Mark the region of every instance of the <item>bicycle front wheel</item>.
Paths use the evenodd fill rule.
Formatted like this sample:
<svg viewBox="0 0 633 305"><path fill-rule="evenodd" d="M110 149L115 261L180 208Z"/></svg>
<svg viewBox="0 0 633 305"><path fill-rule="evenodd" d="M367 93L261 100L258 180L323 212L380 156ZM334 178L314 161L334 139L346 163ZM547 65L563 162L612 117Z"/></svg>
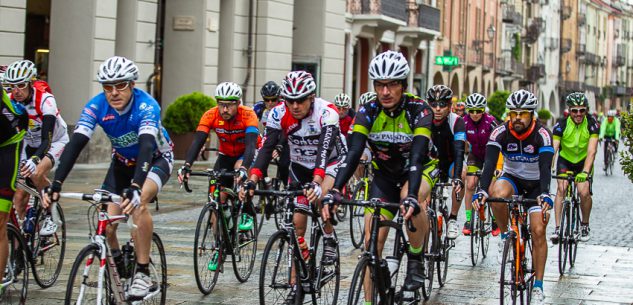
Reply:
<svg viewBox="0 0 633 305"><path fill-rule="evenodd" d="M375 304L382 304L380 301L378 291L376 285L375 277L371 275L372 271L371 262L369 257L363 256L359 261L356 267L353 275L347 302L348 305L363 305L368 303Z"/></svg>
<svg viewBox="0 0 633 305"><path fill-rule="evenodd" d="M508 237L504 243L503 255L502 258L500 284L500 305L511 304L513 305L517 303L517 298L519 294L516 277L516 258L517 260L515 245L516 241L515 237Z"/></svg>
<svg viewBox="0 0 633 305"><path fill-rule="evenodd" d="M258 224L256 215L250 215L253 219L253 224L250 230L245 230L243 231L238 228L235 229L235 234L233 234L233 241L232 262L234 273L238 281L242 282L242 283L247 281L251 274L254 266L257 247L257 231ZM237 217L238 220L243 218L243 214L248 214L243 209Z"/></svg>
<svg viewBox="0 0 633 305"><path fill-rule="evenodd" d="M314 277L317 282L316 285L318 292L317 304L324 305L337 305L338 297L340 282L340 255L338 245L336 249L337 257L335 262L331 264L324 264L323 260L324 256L324 240L320 233L314 236L317 239L314 243L316 256L315 261L317 264Z"/></svg>
<svg viewBox="0 0 633 305"><path fill-rule="evenodd" d="M36 224L33 235L31 235L32 269L35 281L41 288L47 288L53 285L56 281L60 273L65 253L66 239L66 228L64 215L60 204L55 204L55 214L59 215L59 219L52 219L57 226L57 230L52 235L42 235L40 232L47 218L47 216L44 209L40 209L37 218Z"/></svg>
<svg viewBox="0 0 633 305"><path fill-rule="evenodd" d="M438 282L441 288L446 282L448 267L449 256L451 247L452 240L448 239L447 234L444 234L440 237L438 233L437 240L438 241L436 254L437 253L441 254L437 259L437 266ZM448 221L443 221L442 228L441 227L442 232L448 232ZM448 219L447 215L444 215L444 220Z"/></svg>
<svg viewBox="0 0 633 305"><path fill-rule="evenodd" d="M205 295L211 293L217 281L219 273L222 268L223 259L222 254L222 243L220 227L220 218L217 210L206 204L201 211L196 227L193 252L194 266L194 271L197 285L200 291Z"/></svg>
<svg viewBox="0 0 633 305"><path fill-rule="evenodd" d="M289 242L288 237L285 231L277 231L272 235L268 241L264 251L261 263L259 282L259 297L261 305L276 304L283 304L287 295L292 287L291 282L295 279L291 279L291 269L288 265L292 259L294 265L294 258L289 256Z"/></svg>
<svg viewBox="0 0 633 305"><path fill-rule="evenodd" d="M479 215L479 211L472 210L471 223L470 246L471 262L472 266L476 266L478 261L480 246L480 236L482 233L482 228L480 219Z"/></svg>
<svg viewBox="0 0 633 305"><path fill-rule="evenodd" d="M425 301L429 299L431 295L434 273L434 269L439 251L439 242L437 224L436 218L432 215L428 215L429 227L429 231L425 239L424 250L424 260L425 278L423 283L422 292Z"/></svg>
<svg viewBox="0 0 633 305"><path fill-rule="evenodd" d="M76 257L70 272L66 290L65 305L84 304L112 304L116 303L111 292L108 264L101 266L99 247L95 244L90 244L83 248ZM99 282L100 268L106 268L100 283Z"/></svg>
<svg viewBox="0 0 633 305"><path fill-rule="evenodd" d="M569 260L570 268L574 268L577 253L577 249L580 237L581 232L580 225L580 217L579 204L577 203L573 205L571 210L570 225L570 231L571 237L570 235L569 252Z"/></svg>
<svg viewBox="0 0 633 305"><path fill-rule="evenodd" d="M7 224L8 244L9 249L7 264L5 271L5 280L8 284L4 288L4 293L0 297L1 304L17 304L22 305L26 302L28 287L29 271L28 266L27 245L18 229L16 229L12 224Z"/></svg>
<svg viewBox="0 0 633 305"><path fill-rule="evenodd" d="M357 249L361 249L364 244L364 216L365 212L363 207L355 206L350 206L350 233L351 239L353 246ZM367 195L365 191L365 182L360 182L356 184L353 197L356 200L365 200Z"/></svg>
<svg viewBox="0 0 633 305"><path fill-rule="evenodd" d="M566 200L563 203L563 210L561 214L561 220L559 230L558 242L559 246L558 257L558 266L560 276L564 275L565 270L566 266L567 258L570 242L571 233L570 226L570 217L569 219L570 211L570 202Z"/></svg>
<svg viewBox="0 0 633 305"><path fill-rule="evenodd" d="M152 286L149 292L152 296L152 297L146 299L142 304L154 304L165 305L166 301L167 285L167 269L166 258L163 243L159 236L155 233L153 233L150 254L150 275L152 282Z"/></svg>

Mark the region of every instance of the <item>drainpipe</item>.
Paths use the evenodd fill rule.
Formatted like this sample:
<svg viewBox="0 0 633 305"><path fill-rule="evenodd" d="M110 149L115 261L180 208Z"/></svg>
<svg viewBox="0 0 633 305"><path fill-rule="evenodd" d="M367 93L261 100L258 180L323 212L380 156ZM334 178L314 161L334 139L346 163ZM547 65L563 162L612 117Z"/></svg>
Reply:
<svg viewBox="0 0 633 305"><path fill-rule="evenodd" d="M241 87L243 91L243 96L246 96L251 75L252 66L253 58L253 40L252 36L253 32L252 26L253 28L254 4L254 0L249 1L248 37L247 58L247 70L245 79Z"/></svg>

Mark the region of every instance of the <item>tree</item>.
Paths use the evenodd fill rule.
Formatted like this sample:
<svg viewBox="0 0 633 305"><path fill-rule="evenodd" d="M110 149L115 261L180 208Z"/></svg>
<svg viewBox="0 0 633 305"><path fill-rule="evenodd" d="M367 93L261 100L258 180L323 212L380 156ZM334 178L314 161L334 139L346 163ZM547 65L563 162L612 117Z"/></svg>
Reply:
<svg viewBox="0 0 633 305"><path fill-rule="evenodd" d="M488 106L490 110L490 114L494 116L497 120L502 121L502 117L506 109L506 104L505 106L506 101L510 94L510 91L495 91L487 100L488 102Z"/></svg>
<svg viewBox="0 0 633 305"><path fill-rule="evenodd" d="M623 170L626 176L633 182L633 114L626 112L622 112L621 121L622 133L621 137L623 140L625 149L620 152L621 156L620 161Z"/></svg>

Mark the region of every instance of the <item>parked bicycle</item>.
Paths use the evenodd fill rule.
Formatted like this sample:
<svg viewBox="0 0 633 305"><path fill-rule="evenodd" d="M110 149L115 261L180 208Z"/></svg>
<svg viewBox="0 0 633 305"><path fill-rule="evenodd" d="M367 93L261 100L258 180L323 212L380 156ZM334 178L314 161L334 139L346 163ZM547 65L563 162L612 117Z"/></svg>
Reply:
<svg viewBox="0 0 633 305"><path fill-rule="evenodd" d="M567 181L567 187L565 193L565 197L562 202L562 210L559 230L558 243L559 248L558 261L559 272L561 276L564 274L567 262L569 262L569 267L573 269L577 253L577 246L580 241L581 229L580 201L575 182L575 176L573 172L567 172L566 175L553 176L552 178ZM592 177L588 177L588 181L591 181Z"/></svg>

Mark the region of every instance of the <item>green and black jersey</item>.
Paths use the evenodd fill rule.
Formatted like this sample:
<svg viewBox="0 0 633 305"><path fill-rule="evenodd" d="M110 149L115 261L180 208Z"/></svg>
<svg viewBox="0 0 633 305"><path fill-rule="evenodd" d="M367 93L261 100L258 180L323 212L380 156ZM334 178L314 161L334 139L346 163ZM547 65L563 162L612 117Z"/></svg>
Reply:
<svg viewBox="0 0 633 305"><path fill-rule="evenodd" d="M599 134L599 126L596 120L590 116L585 116L581 124L574 123L571 116L565 119L561 119L553 128L553 139L560 141L560 156L571 163L574 164L581 162L587 157L588 147L590 138L598 138Z"/></svg>
<svg viewBox="0 0 633 305"><path fill-rule="evenodd" d="M0 104L0 165L0 196L0 212L8 213L12 205L12 199L15 189L15 182L17 174L22 144L22 140L26 132L28 125L28 117L26 111L21 105L13 103L0 85L0 89L2 96L2 100Z"/></svg>

